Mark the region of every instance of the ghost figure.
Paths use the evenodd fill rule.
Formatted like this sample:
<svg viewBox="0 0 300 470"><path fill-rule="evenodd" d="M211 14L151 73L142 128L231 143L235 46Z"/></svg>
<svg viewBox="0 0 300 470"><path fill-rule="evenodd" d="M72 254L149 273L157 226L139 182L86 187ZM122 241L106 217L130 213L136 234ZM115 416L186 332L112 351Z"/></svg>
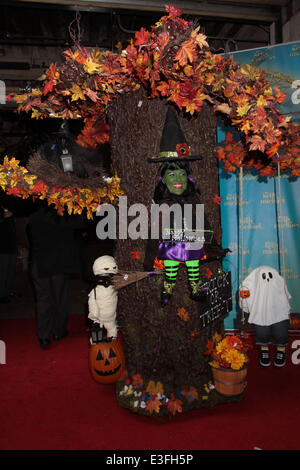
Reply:
<svg viewBox="0 0 300 470"><path fill-rule="evenodd" d="M89 310L88 318L107 330L107 337L117 337L116 314L118 298L117 292L112 282L112 276L118 272L118 267L114 258L106 255L96 259L93 265L93 271L97 281L97 285L89 294L88 304Z"/></svg>
<svg viewBox="0 0 300 470"><path fill-rule="evenodd" d="M288 291L283 277L273 268L269 266L260 266L252 271L244 281L240 289L250 291L250 296L246 298L240 298L240 305L246 313L249 313L248 322L256 325L267 326L289 319L290 307L289 300L291 296Z"/></svg>

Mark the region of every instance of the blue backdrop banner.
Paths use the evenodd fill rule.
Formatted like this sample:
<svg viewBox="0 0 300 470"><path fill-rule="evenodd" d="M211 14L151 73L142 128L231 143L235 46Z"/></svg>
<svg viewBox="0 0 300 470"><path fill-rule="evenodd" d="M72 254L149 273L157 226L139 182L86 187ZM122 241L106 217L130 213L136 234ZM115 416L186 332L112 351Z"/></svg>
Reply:
<svg viewBox="0 0 300 470"><path fill-rule="evenodd" d="M238 289L241 282L255 268L262 265L268 265L278 270L282 275L284 268L287 286L291 296L291 311L295 313L300 312L300 291L299 287L300 269L300 180L282 173L280 179L276 177L269 178L260 176L256 171L243 171L243 224L241 224L240 195L240 175L224 172L220 167L221 222L223 231L222 245L233 250L226 257L223 264L224 271L230 270L232 275L233 301L233 309L225 320L225 329L237 329L237 316L239 312L238 299ZM282 113L291 117L292 122L300 122L300 42L296 42L232 53L235 62L242 64L250 64L262 68L266 73L272 87L277 85L287 96L286 100L278 107ZM231 128L227 128L220 122L218 127L217 138L218 143L224 141L226 132L232 132L238 140L238 134ZM243 253L243 272L241 272L241 257Z"/></svg>

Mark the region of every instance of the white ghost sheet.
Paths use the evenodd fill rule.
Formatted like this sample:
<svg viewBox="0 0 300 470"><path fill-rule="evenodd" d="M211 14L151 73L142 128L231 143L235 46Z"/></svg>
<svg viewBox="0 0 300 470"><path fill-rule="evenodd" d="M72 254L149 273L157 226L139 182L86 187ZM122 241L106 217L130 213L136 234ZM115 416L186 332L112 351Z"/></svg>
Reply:
<svg viewBox="0 0 300 470"><path fill-rule="evenodd" d="M291 296L288 291L283 277L273 268L269 266L260 266L253 270L242 283L239 290L250 290L250 296L244 299L240 298L239 302L245 313L249 313L248 322L257 325L268 326L289 318L290 308L289 300Z"/></svg>

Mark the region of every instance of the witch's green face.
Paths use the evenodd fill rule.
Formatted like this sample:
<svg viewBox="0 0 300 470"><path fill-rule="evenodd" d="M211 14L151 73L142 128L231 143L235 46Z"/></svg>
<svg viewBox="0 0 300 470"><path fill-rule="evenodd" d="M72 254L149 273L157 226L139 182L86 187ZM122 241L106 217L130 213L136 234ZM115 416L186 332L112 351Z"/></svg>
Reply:
<svg viewBox="0 0 300 470"><path fill-rule="evenodd" d="M163 178L170 193L177 195L180 195L186 190L187 186L187 174L185 170L183 169L167 169L164 174Z"/></svg>

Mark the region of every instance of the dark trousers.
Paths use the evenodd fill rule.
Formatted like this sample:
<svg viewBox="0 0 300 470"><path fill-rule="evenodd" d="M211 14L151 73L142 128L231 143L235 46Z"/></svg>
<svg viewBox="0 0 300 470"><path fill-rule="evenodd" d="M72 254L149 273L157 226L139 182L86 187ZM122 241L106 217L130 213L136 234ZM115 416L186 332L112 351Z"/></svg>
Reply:
<svg viewBox="0 0 300 470"><path fill-rule="evenodd" d="M0 257L0 298L4 298L8 296L13 290L14 281L15 281L16 266L17 254L13 253L2 254L1 252Z"/></svg>
<svg viewBox="0 0 300 470"><path fill-rule="evenodd" d="M284 346L288 344L288 338L289 320L287 319L269 326L265 326L255 325L256 343L257 344L262 346L266 346L271 343L275 344L277 346Z"/></svg>
<svg viewBox="0 0 300 470"><path fill-rule="evenodd" d="M37 270L37 267L34 263L31 267L32 278L35 290L36 301L37 330L39 339L44 339L49 338L52 334L56 336L61 336L66 332L68 316L68 292L67 288L68 280L68 276L64 274L58 274L47 277L40 277Z"/></svg>

